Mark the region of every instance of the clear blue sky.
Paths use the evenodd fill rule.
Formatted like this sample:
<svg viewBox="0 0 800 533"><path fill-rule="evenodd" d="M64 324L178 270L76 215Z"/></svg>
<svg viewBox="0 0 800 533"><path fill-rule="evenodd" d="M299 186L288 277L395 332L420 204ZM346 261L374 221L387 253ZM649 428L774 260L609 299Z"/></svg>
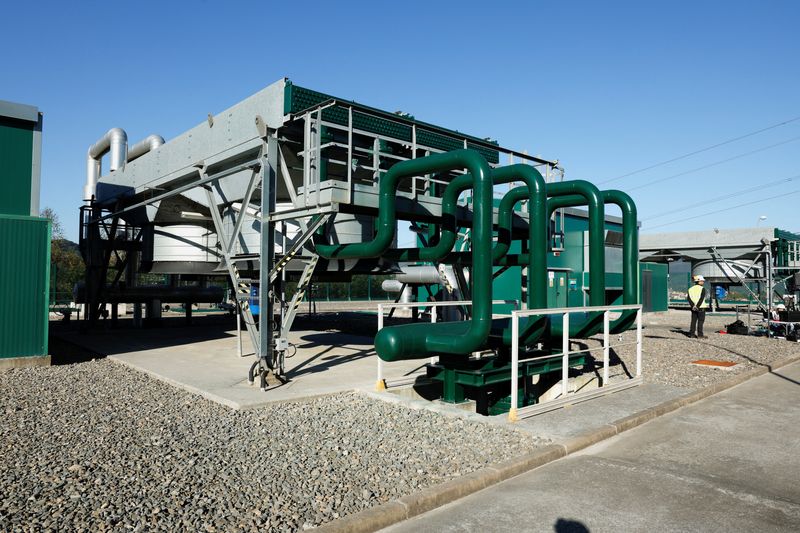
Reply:
<svg viewBox="0 0 800 533"><path fill-rule="evenodd" d="M425 121L501 141L502 145L561 160L569 178L603 181L800 115L800 5L796 2L415 2L373 2L336 2L5 2L2 8L0 99L37 105L45 114L41 205L55 208L71 239L75 239L87 147L111 127L123 127L133 142L155 132L168 140L285 75L301 85L390 110L404 110ZM800 139L641 189L632 188L800 136L800 120L700 154L602 185L631 191L638 204L644 232L754 226L761 214L769 217L765 223L800 232L798 210L800 179L679 213L678 208L800 174ZM693 216L777 195L773 200L690 220ZM658 229L654 226L676 220L681 221ZM672 215L650 218L673 209Z"/></svg>

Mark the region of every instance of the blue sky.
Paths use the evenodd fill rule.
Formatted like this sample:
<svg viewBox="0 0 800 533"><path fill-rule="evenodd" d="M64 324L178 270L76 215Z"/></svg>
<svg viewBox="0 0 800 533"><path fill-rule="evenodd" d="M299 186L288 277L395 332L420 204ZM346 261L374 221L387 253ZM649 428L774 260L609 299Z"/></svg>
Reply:
<svg viewBox="0 0 800 533"><path fill-rule="evenodd" d="M111 127L123 127L132 142L156 132L169 139L284 76L304 86L390 110L404 110L423 120L480 136L491 136L509 147L561 160L569 178L591 179L602 186L629 190L638 204L644 232L754 226L761 214L769 217L763 224L799 231L800 178L715 202L719 197L800 174L800 120L650 170L605 183L608 179L800 116L800 5L796 2L372 2L364 2L4 2L0 99L33 104L45 113L41 205L55 208L71 238L75 239L87 147ZM649 183L757 150L762 151L654 184ZM693 217L766 198L773 199L701 217ZM706 201L710 203L686 211L680 208Z"/></svg>

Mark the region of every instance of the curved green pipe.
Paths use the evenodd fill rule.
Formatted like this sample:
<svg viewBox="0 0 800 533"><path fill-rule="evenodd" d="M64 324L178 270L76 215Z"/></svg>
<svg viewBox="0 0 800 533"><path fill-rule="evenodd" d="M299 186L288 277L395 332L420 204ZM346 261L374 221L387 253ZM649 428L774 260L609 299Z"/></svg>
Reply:
<svg viewBox="0 0 800 533"><path fill-rule="evenodd" d="M619 190L606 190L601 193L604 204L614 204L620 207L622 213L623 227L623 304L640 304L639 293L638 229L637 224L637 211L635 203L629 195ZM548 221L557 208L583 205L583 199L579 196L566 196L552 199L548 201ZM616 333L626 330L635 319L635 312L625 312L611 324L611 332Z"/></svg>
<svg viewBox="0 0 800 533"><path fill-rule="evenodd" d="M532 273L528 277L528 308L542 308L547 306L545 286L547 282L547 250L541 243L547 242L547 220L545 216L547 199L545 179L535 168L529 165L518 164L493 169L492 174L493 185L522 181L526 185L508 192L501 201L498 219L498 242L492 250L493 263L502 262L509 249L511 238L513 208L519 201L527 199L529 203L529 244L528 257L520 256L518 261L531 266ZM425 248L410 248L390 250L384 256L397 260L410 260L439 261L447 259L457 262L472 255L459 252L451 252L457 240L457 200L461 193L471 188L473 183L472 177L468 174L457 177L448 184L442 198L441 210L443 219L438 239L433 245ZM534 290L538 283L541 290Z"/></svg>
<svg viewBox="0 0 800 533"><path fill-rule="evenodd" d="M540 196L535 198L528 187L518 187L506 193L501 200L498 213L498 241L493 250L493 260L495 264L509 264L516 261L531 267L527 277L527 309L547 308L547 247L546 186L541 190ZM508 256L508 252L512 239L514 206L521 201L529 199L529 240L527 257L523 254ZM523 321L521 325L520 338L525 345L534 342L546 332L550 321L546 318L532 316ZM504 345L510 345L512 333L510 321L506 320L499 332ZM537 171L528 165L515 165L535 172L541 177Z"/></svg>
<svg viewBox="0 0 800 533"><path fill-rule="evenodd" d="M442 196L441 208L442 220L439 230L438 238L432 238L433 244L425 248L407 248L388 250L384 257L400 261L440 261L451 254L457 239L458 223L457 217L458 201L460 194L473 187L473 179L468 173L455 178L447 185ZM547 220L542 218L546 208L546 184L541 174L534 168L529 165L518 164L493 169L492 174L493 185L522 181L526 186L521 188L522 199L529 199L531 206L531 244L543 234L546 240ZM533 265L541 261L541 279L546 279L546 249L533 253L531 259ZM508 250L508 245L504 248L494 247L492 257L496 260L504 256Z"/></svg>
<svg viewBox="0 0 800 533"><path fill-rule="evenodd" d="M338 245L316 245L316 252L324 258L368 258L382 256L391 245L396 226L396 195L400 179L411 176L464 168L470 173L474 191L472 235L472 268L473 304L471 320L466 322L431 324L412 324L384 328L376 334L375 343L376 351L381 358L388 361L417 358L424 358L436 353L459 354L468 354L479 349L485 344L491 329L492 273L491 256L487 251L492 247L492 174L489 165L482 156L473 150L464 149L405 161L395 164L381 178L379 186L379 209L377 233L372 241Z"/></svg>
<svg viewBox="0 0 800 533"><path fill-rule="evenodd" d="M604 228L605 216L602 195L595 185L583 180L568 181L548 184L548 206L556 202L558 198L576 196L582 199L581 205L588 205L589 247L589 305L594 306L605 306L605 251ZM573 314L570 318L570 336L585 337L593 335L602 329L602 313L587 313L582 317ZM557 337L562 334L561 321L557 317L552 317L551 333Z"/></svg>
<svg viewBox="0 0 800 533"><path fill-rule="evenodd" d="M528 308L547 307L545 286L547 277L546 250L541 244L547 241L546 199L546 185L544 179L536 169L528 165L519 164L495 169L492 173L492 184L499 184L521 181L527 185L518 188L530 202L529 221L529 249L526 263L531 265L531 272L528 278ZM412 257L420 260L439 261L452 255L460 257L467 254L453 253L452 249L456 242L458 225L456 214L458 197L464 191L472 187L475 180L469 175L462 175L451 181L445 189L442 200L442 222L438 242L429 248L399 250L389 256L395 259L408 259ZM544 333L547 321L529 319L523 329L521 337L531 342L537 339ZM469 255L473 263L478 253L491 258L498 258L506 255L508 247L493 249L491 255L487 253L490 248L482 248L475 238L473 226L472 251ZM381 357L387 360L395 360L401 358L413 358L412 348L397 350L378 350ZM501 337L506 344L510 342L510 328L501 328ZM416 357L427 357L429 353L424 350L418 350ZM436 326L451 330L458 325L450 323L450 326ZM473 289L473 306L477 303L478 296ZM385 341L381 338L376 337L376 348ZM410 328L416 325L409 325L404 327Z"/></svg>
<svg viewBox="0 0 800 533"><path fill-rule="evenodd" d="M582 180L567 181L547 184L548 198L556 198L574 195L580 196L583 200L583 204L588 206L589 228L589 300L591 306L601 306L605 304L605 254L604 231L604 203L600 191L592 183ZM548 206L554 200L548 199Z"/></svg>

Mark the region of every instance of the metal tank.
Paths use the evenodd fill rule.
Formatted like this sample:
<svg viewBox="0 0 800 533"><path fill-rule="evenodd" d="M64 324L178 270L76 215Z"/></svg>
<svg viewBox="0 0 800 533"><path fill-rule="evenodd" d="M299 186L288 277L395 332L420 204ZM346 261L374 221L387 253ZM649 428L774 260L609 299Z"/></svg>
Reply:
<svg viewBox="0 0 800 533"><path fill-rule="evenodd" d="M739 278L745 279L750 278L761 278L762 267L758 265L753 265L751 261L729 261L723 264L713 260L708 260L696 263L692 271L692 275L700 275L704 277L707 282L717 284L738 283Z"/></svg>
<svg viewBox="0 0 800 533"><path fill-rule="evenodd" d="M154 226L152 241L152 265L149 269L150 273L173 274L208 274L213 272L219 263L220 256L217 250L218 242L217 235L203 226L193 225L177 225L165 227Z"/></svg>

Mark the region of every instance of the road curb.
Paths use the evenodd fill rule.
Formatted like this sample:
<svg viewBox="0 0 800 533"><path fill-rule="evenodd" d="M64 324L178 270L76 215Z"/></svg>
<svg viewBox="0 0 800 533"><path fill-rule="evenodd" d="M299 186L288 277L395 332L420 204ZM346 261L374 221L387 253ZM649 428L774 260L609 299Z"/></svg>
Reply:
<svg viewBox="0 0 800 533"><path fill-rule="evenodd" d="M664 415L757 377L771 372L787 365L800 361L800 356L794 356L735 376L731 378L638 412L573 438L538 449L533 452L482 468L474 472L422 490L410 495L359 512L322 525L314 530L323 533L370 533L419 515L556 460L564 457Z"/></svg>

